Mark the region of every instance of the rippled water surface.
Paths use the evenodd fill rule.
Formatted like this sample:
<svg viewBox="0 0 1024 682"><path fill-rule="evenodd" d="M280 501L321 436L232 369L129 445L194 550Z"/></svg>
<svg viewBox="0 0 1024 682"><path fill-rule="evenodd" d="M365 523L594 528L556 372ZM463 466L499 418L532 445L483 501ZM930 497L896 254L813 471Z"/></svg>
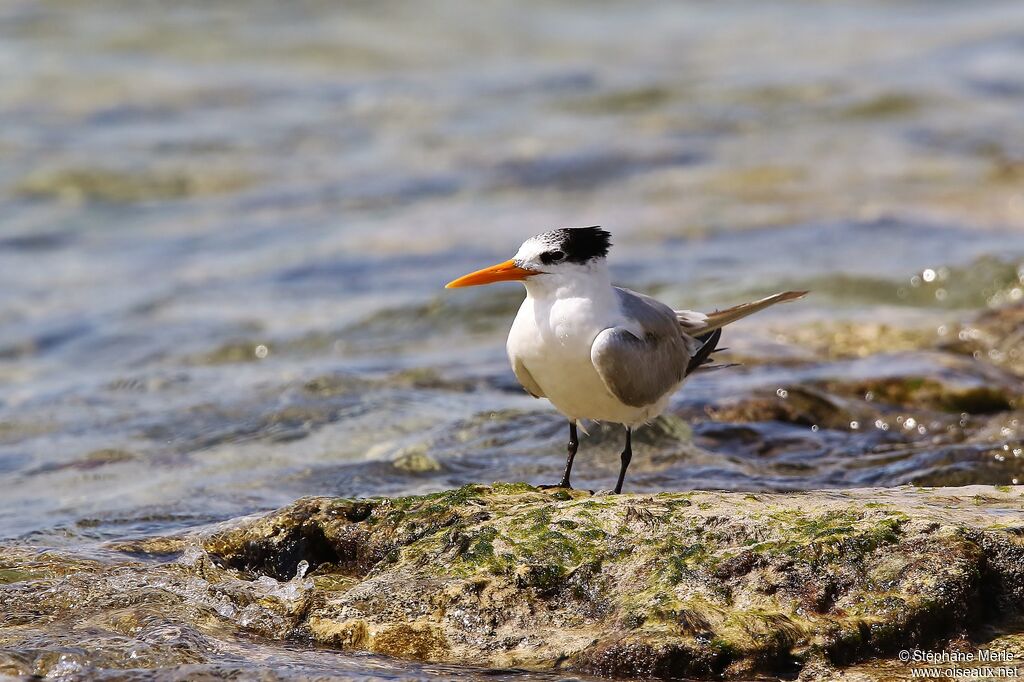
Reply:
<svg viewBox="0 0 1024 682"><path fill-rule="evenodd" d="M675 398L671 413L641 434L628 485L634 491L699 488L767 490L902 484L1016 483L1024 478L1020 420L1020 335L1005 334L986 345L978 314L1021 301L1024 271L1024 8L1016 2L535 3L422 3L15 1L0 6L0 535L9 542L90 551L101 542L176 531L286 504L301 495L390 496L496 480L554 481L561 470L566 427L551 408L517 388L504 356L504 336L523 292L515 285L444 292L452 277L511 255L525 237L555 226L600 224L613 232L615 279L678 306L712 309L785 288L811 288L812 297L742 322L725 333L726 358L743 366L697 377ZM290 673L431 677L446 673L337 654L329 658L239 644L224 665L256 660ZM575 466L579 486L609 488L617 469L620 432L595 424Z"/></svg>

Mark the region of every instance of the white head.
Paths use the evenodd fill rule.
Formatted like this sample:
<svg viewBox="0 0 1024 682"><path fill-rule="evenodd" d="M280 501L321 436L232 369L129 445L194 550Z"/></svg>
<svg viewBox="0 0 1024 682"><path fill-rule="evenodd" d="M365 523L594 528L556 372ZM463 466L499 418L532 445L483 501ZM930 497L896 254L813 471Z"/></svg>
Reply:
<svg viewBox="0 0 1024 682"><path fill-rule="evenodd" d="M610 234L601 228L595 227L561 228L537 235L525 241L511 260L468 274L449 283L446 288L453 288L486 284L501 281L524 281L531 290L534 286L558 286L563 282L600 275L603 279L607 277L606 257L610 246Z"/></svg>

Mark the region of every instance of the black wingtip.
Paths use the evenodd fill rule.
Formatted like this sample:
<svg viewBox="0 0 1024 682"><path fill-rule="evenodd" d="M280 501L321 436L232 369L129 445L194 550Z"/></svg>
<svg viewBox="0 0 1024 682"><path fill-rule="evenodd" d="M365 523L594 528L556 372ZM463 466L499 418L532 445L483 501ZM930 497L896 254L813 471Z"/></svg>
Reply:
<svg viewBox="0 0 1024 682"><path fill-rule="evenodd" d="M687 374L692 373L703 364L708 361L710 356L716 349L721 336L722 330L719 328L696 338L704 342L695 354L690 360L687 367Z"/></svg>

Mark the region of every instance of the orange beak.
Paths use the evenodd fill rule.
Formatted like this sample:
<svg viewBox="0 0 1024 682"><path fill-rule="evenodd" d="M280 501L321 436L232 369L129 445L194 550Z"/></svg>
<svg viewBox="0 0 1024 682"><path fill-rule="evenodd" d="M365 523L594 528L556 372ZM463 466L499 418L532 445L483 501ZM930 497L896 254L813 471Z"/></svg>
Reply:
<svg viewBox="0 0 1024 682"><path fill-rule="evenodd" d="M467 274L448 283L445 288L458 288L488 284L503 281L520 281L530 276L541 273L536 271L518 267L512 259L504 262Z"/></svg>

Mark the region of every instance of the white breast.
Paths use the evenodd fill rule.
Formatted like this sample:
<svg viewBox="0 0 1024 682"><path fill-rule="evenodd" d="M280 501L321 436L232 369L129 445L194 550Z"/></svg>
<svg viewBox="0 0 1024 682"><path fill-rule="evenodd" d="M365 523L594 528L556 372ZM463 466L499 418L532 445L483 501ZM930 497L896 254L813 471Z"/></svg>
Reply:
<svg viewBox="0 0 1024 682"><path fill-rule="evenodd" d="M591 360L591 347L596 336L605 329L626 324L609 285L607 296L603 291L589 292L581 296L568 295L563 291L559 295L535 296L530 292L520 308L509 334L507 348L510 359L517 360L525 366L553 406L570 420L588 419L633 424L646 420L651 409L628 407L612 395L597 372Z"/></svg>

